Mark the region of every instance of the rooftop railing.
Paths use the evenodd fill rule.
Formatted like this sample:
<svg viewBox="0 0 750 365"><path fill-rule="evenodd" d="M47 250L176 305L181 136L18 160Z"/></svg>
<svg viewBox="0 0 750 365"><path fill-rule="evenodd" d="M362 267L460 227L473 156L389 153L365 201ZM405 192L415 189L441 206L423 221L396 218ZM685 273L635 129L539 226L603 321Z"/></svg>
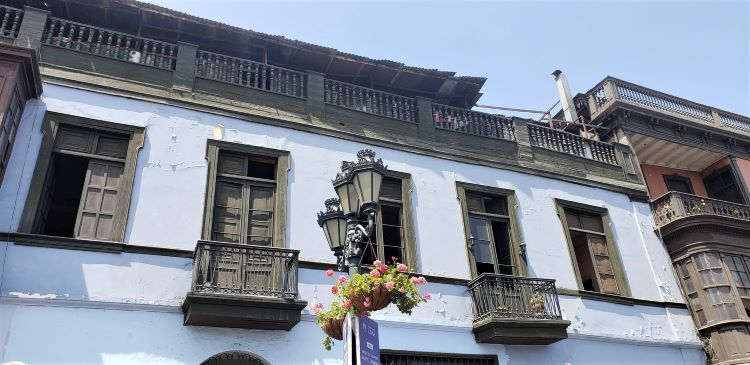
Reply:
<svg viewBox="0 0 750 365"><path fill-rule="evenodd" d="M44 44L134 63L170 70L174 70L177 54L177 45L169 43L83 24L57 18L49 17L41 41Z"/></svg>
<svg viewBox="0 0 750 365"><path fill-rule="evenodd" d="M750 221L750 206L678 192L670 192L654 200L651 204L656 228L658 228L683 218L694 216L703 215L715 216Z"/></svg>
<svg viewBox="0 0 750 365"><path fill-rule="evenodd" d="M750 134L750 118L724 111L663 93L617 79L607 78L588 93L589 107L592 119L595 119L604 113L609 106L618 101L650 110L666 114L676 118L688 119L699 123L729 128L738 132Z"/></svg>
<svg viewBox="0 0 750 365"><path fill-rule="evenodd" d="M516 140L514 126L512 119L504 116L485 113L438 104L432 104L432 111L434 124L436 128L486 137L514 141Z"/></svg>
<svg viewBox="0 0 750 365"><path fill-rule="evenodd" d="M512 276L508 275L484 273L467 284L472 297L474 319L474 323L487 319L540 319L561 320L562 316L554 279L546 279Z"/></svg>
<svg viewBox="0 0 750 365"><path fill-rule="evenodd" d="M202 51L197 52L195 75L198 77L277 93L289 96L304 98L305 94L305 73L241 58Z"/></svg>
<svg viewBox="0 0 750 365"><path fill-rule="evenodd" d="M200 241L196 249L194 259L192 292L196 293L215 294L250 295L292 299L297 297L298 291L298 251L294 250L270 247L216 242Z"/></svg>
<svg viewBox="0 0 750 365"><path fill-rule="evenodd" d="M23 16L23 10L7 6L0 5L0 36L12 38L17 38L19 30Z"/></svg>
<svg viewBox="0 0 750 365"><path fill-rule="evenodd" d="M416 122L416 100L412 98L351 84L329 79L324 79L324 97L327 104L334 105L367 113L409 122Z"/></svg>
<svg viewBox="0 0 750 365"><path fill-rule="evenodd" d="M532 146L534 146L556 151L615 165L617 164L614 147L612 144L585 138L574 134L538 125L528 124L529 139Z"/></svg>

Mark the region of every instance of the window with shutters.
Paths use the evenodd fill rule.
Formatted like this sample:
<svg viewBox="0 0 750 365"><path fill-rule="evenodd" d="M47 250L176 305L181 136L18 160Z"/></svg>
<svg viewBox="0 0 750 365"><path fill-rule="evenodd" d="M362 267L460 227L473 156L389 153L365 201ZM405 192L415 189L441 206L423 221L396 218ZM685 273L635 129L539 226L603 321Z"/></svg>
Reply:
<svg viewBox="0 0 750 365"><path fill-rule="evenodd" d="M616 295L628 296L629 292L609 226L609 218L605 210L592 207L581 206L581 204L558 201L558 213L564 226L573 260L572 261L577 277L580 289L587 291Z"/></svg>
<svg viewBox="0 0 750 365"><path fill-rule="evenodd" d="M252 245L284 247L285 192L289 157L287 152L257 147L217 141L209 141L208 152L210 178L207 197L204 239L215 241Z"/></svg>
<svg viewBox="0 0 750 365"><path fill-rule="evenodd" d="M707 317L701 301L700 296L691 272L692 268L691 269L692 261L690 260L686 260L678 264L678 274L679 276L688 300L688 305L693 312L698 326L704 326L707 322Z"/></svg>
<svg viewBox="0 0 750 365"><path fill-rule="evenodd" d="M121 130L88 128L94 124L111 125L105 122L60 123L59 120L78 120L74 117L52 114L45 127L49 133L45 133L26 208L24 215L29 223L22 222L22 231L45 235L105 241L122 241L124 234L137 150L143 138L142 128L125 127Z"/></svg>
<svg viewBox="0 0 750 365"><path fill-rule="evenodd" d="M515 197L512 191L490 187L458 182L457 187L458 196L462 209L467 245L472 274L475 278L483 273L491 273L521 276L526 276L525 262L520 249L520 240L516 223Z"/></svg>
<svg viewBox="0 0 750 365"><path fill-rule="evenodd" d="M376 218L376 226L368 242L363 242L361 247L363 251L362 264L372 264L376 259L385 262L392 262L394 256L400 262L415 268L416 262L413 236L413 229L411 216L410 189L411 182L410 175L396 172L389 172L390 175L385 176L382 184ZM366 224L367 216L363 215L359 217L361 224Z"/></svg>
<svg viewBox="0 0 750 365"><path fill-rule="evenodd" d="M14 88L10 102L3 115L2 121L0 123L0 183L2 182L8 165L15 140L21 117L23 113L24 105L23 101L18 91L18 89Z"/></svg>

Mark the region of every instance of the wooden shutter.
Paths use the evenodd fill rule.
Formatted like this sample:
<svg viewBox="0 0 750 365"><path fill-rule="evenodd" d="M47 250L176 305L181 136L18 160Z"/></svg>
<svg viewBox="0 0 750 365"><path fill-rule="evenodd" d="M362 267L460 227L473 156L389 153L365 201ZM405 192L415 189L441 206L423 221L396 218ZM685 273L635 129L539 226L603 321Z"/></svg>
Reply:
<svg viewBox="0 0 750 365"><path fill-rule="evenodd" d="M273 222L274 200L274 190L272 187L249 185L248 190L249 207L248 214L247 243L256 245L273 246Z"/></svg>
<svg viewBox="0 0 750 365"><path fill-rule="evenodd" d="M46 226L55 185L55 162L54 157L51 158L45 181L43 185L36 217L34 224L33 231L34 233L43 234L46 228Z"/></svg>
<svg viewBox="0 0 750 365"><path fill-rule="evenodd" d="M593 263L598 276L601 292L612 294L619 294L619 290L610 258L608 252L606 239L602 236L592 234L588 234L587 238Z"/></svg>
<svg viewBox="0 0 750 365"><path fill-rule="evenodd" d="M242 200L243 184L239 183L234 183L222 180L216 181L216 190L214 204L212 240L216 241L240 243Z"/></svg>
<svg viewBox="0 0 750 365"><path fill-rule="evenodd" d="M107 240L112 240L114 218L116 213L118 195L121 188L121 183L124 165L121 163L96 160L92 159L89 162L80 203L75 232L75 238L83 238Z"/></svg>

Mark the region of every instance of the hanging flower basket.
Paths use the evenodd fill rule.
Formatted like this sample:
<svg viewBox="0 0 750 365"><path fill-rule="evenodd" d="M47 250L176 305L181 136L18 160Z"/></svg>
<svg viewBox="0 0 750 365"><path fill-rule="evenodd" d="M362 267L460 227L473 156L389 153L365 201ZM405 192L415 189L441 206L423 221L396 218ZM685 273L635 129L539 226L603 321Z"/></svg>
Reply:
<svg viewBox="0 0 750 365"><path fill-rule="evenodd" d="M331 288L331 292L336 298L329 308L324 310L324 305L316 302L311 311L319 317L317 323L327 335L323 342L324 347L329 351L333 345L333 339L339 340L343 339L342 327L344 318L348 314L362 316L368 315L373 311L380 310L393 303L401 313L409 315L416 306L431 299L431 295L427 293L420 295L418 286L427 283L426 278L409 275L407 265L398 263L394 256L392 265L386 265L378 261L374 261L375 268L366 274L356 274L349 278L341 274ZM326 274L329 278L334 276L334 270L327 270Z"/></svg>
<svg viewBox="0 0 750 365"><path fill-rule="evenodd" d="M357 310L366 312L369 311L375 311L380 310L388 306L391 302L389 290L386 288L385 284L378 283L376 282L371 284L371 290L369 293L363 291L358 293L353 290L349 292L348 296L353 306L357 308Z"/></svg>
<svg viewBox="0 0 750 365"><path fill-rule="evenodd" d="M339 341L343 340L343 325L344 317L340 318L331 318L324 321L321 325L323 332L331 338Z"/></svg>

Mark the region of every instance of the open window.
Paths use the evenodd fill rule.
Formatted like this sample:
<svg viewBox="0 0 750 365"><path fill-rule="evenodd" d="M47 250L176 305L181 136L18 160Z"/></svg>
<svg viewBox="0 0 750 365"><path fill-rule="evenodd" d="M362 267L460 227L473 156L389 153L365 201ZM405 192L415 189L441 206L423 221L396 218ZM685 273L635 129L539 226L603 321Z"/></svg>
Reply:
<svg viewBox="0 0 750 365"><path fill-rule="evenodd" d="M489 273L522 276L526 275L526 269L525 262L520 249L520 241L516 224L515 209L510 208L515 206L513 191L464 183L458 183L458 195L461 203L472 274L475 277L485 273Z"/></svg>
<svg viewBox="0 0 750 365"><path fill-rule="evenodd" d="M54 113L48 113L44 131L44 136L22 220L20 231L44 235L119 242L123 240L129 205L137 152L143 142L143 128L124 126Z"/></svg>
<svg viewBox="0 0 750 365"><path fill-rule="evenodd" d="M376 226L368 242L363 242L361 248L363 253L362 264L372 264L376 259L385 262L392 262L392 257L396 257L398 261L416 269L415 247L411 209L410 194L411 179L409 175L392 171L389 171L383 179L376 216ZM359 218L361 224L366 224L367 217L363 214Z"/></svg>
<svg viewBox="0 0 750 365"><path fill-rule="evenodd" d="M628 296L629 292L622 267L609 226L609 220L606 210L583 206L576 203L569 203L558 201L558 212L565 229L573 264L580 289L587 291L607 294Z"/></svg>

